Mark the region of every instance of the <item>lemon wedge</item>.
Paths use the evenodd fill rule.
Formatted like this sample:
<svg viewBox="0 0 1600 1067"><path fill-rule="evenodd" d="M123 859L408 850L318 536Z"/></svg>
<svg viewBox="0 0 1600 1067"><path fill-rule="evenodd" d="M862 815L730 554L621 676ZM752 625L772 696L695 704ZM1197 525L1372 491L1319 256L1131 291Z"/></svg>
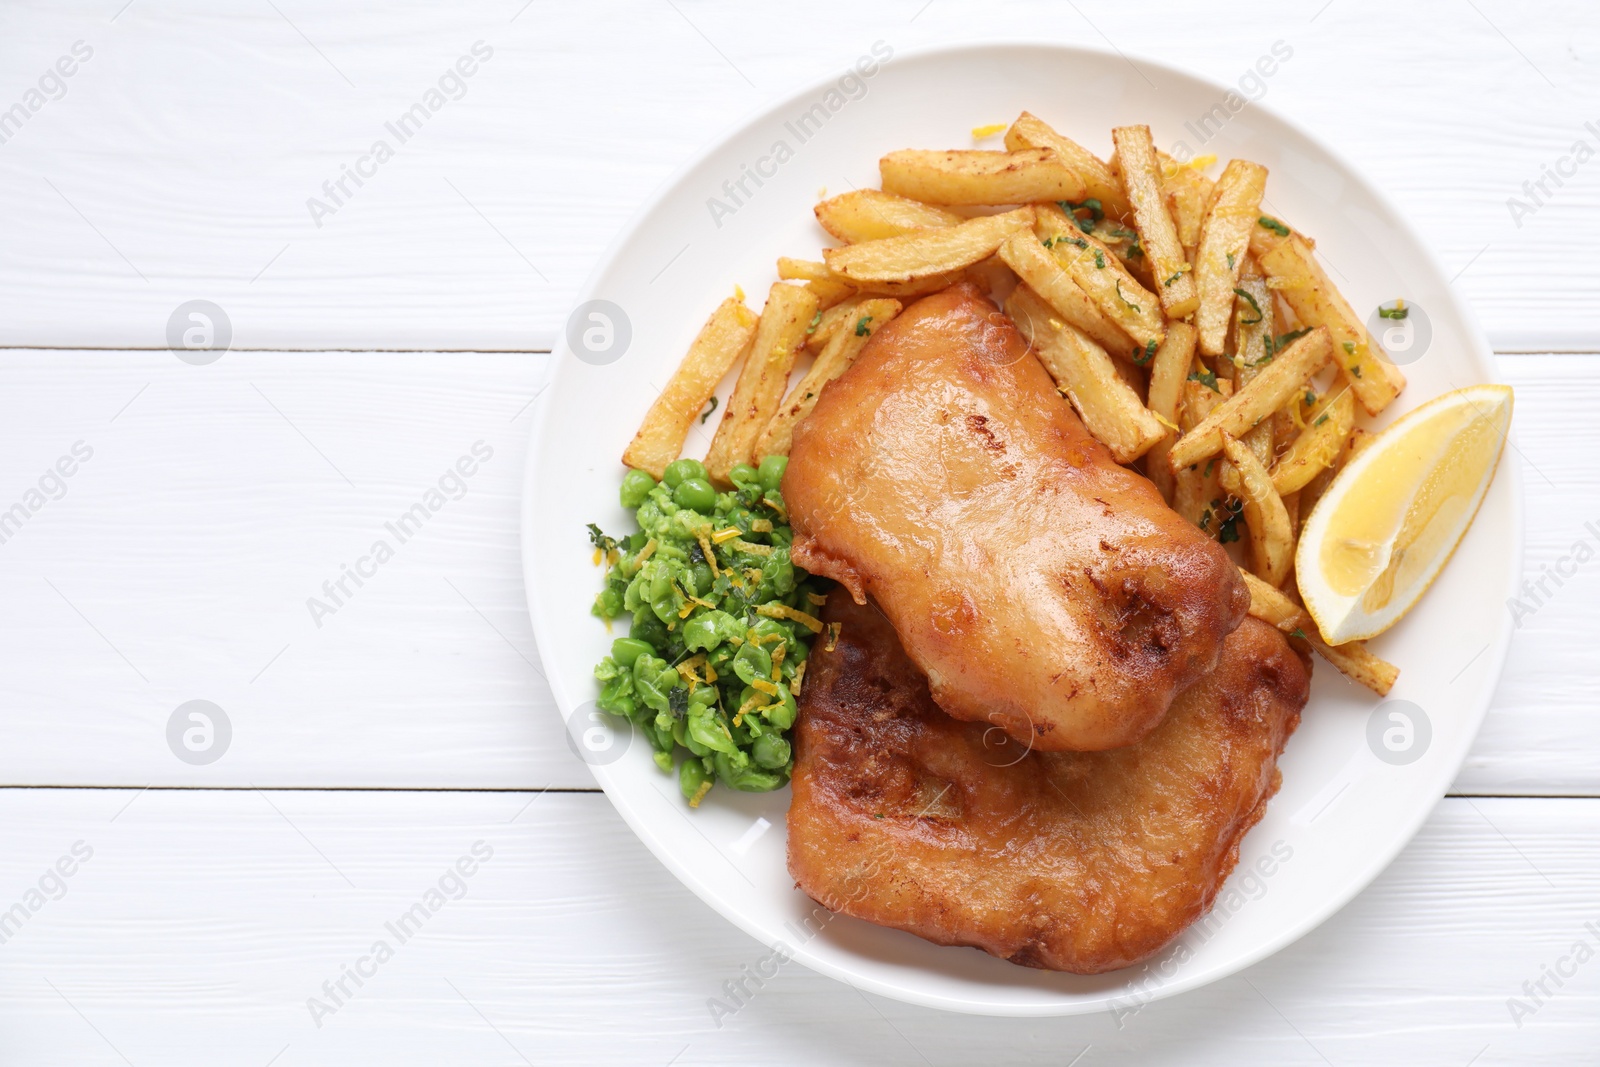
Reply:
<svg viewBox="0 0 1600 1067"><path fill-rule="evenodd" d="M1303 601L1328 643L1336 645L1381 634L1405 615L1434 581L1472 521L1493 478L1503 447L1513 408L1512 388L1500 385L1478 385L1445 394L1405 415L1385 430L1336 476L1304 524L1296 555L1296 576Z"/></svg>

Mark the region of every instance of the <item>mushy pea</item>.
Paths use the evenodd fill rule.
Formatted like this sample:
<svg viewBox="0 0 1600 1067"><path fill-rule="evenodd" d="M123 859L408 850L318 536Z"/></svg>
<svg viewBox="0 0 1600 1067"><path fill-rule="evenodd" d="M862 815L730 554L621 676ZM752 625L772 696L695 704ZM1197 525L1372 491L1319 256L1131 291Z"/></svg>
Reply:
<svg viewBox="0 0 1600 1067"><path fill-rule="evenodd" d="M730 471L733 491L717 492L700 461L682 458L666 466L661 483L643 471L629 470L620 487L621 505L635 511L639 532L617 540L589 526L597 560L608 564L606 584L591 610L603 619L631 616L631 629L596 667L600 709L627 717L652 744L656 763L665 771L673 770L675 752L686 750L677 771L681 791L693 808L718 780L741 791L769 791L787 784L794 763L789 739L811 640L823 627L814 614L823 600L821 581L790 563L791 532L779 488L787 458L769 455L757 468L741 464Z"/></svg>

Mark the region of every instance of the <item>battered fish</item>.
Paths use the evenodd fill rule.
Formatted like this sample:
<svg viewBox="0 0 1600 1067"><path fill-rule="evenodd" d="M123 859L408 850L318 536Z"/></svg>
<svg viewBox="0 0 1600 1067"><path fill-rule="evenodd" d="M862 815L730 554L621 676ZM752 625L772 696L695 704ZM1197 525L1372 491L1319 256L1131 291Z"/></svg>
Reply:
<svg viewBox="0 0 1600 1067"><path fill-rule="evenodd" d="M968 283L919 300L875 335L848 371L825 387L812 415L797 428L782 489L795 534L793 562L843 583L859 603L872 595L893 623L909 655L928 675L934 701L955 718L990 723L1042 750L1100 750L1137 742L1161 720L1175 696L1214 667L1224 639L1248 612L1249 593L1221 547L1170 509L1147 479L1116 464L1105 447L1090 435L1009 320Z"/></svg>
<svg viewBox="0 0 1600 1067"><path fill-rule="evenodd" d="M799 709L792 801L788 816L788 866L799 887L827 908L911 933L940 944L974 946L1018 964L1090 975L1127 966L1158 952L1206 912L1237 859L1240 840L1261 816L1280 781L1275 763L1307 700L1310 670L1275 628L1251 618L1226 639L1218 669L1179 696L1160 727L1135 746L1095 754L1033 752L989 727L950 719L931 701L924 678L903 652L889 623L871 606L858 606L835 593L824 615L843 626L832 653L820 642L811 655Z"/></svg>

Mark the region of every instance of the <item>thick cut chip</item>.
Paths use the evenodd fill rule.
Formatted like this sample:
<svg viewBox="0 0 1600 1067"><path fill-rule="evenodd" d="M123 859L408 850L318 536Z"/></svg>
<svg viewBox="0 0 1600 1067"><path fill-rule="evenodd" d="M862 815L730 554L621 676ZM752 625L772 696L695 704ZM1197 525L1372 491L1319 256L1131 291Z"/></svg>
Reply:
<svg viewBox="0 0 1600 1067"><path fill-rule="evenodd" d="M965 220L960 215L922 202L872 189L861 189L842 194L818 203L813 210L822 228L835 238L848 244L897 236L919 229L957 225Z"/></svg>
<svg viewBox="0 0 1600 1067"><path fill-rule="evenodd" d="M1138 393L1118 374L1118 366L1106 352L1089 337L1056 318L1050 306L1028 286L1018 286L1006 303L1006 311L1028 340L1033 351L1078 412L1089 432L1106 445L1118 463L1131 464L1165 436L1164 427L1143 404Z"/></svg>
<svg viewBox="0 0 1600 1067"><path fill-rule="evenodd" d="M913 283L930 279L948 278L994 255L1009 235L1032 226L1034 214L1031 206L1002 214L976 218L951 227L925 229L901 236L866 242L823 252L827 267L847 282L866 288Z"/></svg>
<svg viewBox="0 0 1600 1067"><path fill-rule="evenodd" d="M728 472L737 464L750 462L759 435L777 409L808 328L819 309L817 297L804 288L779 281L772 286L747 357L704 462L713 481L721 487L729 487Z"/></svg>
<svg viewBox="0 0 1600 1067"><path fill-rule="evenodd" d="M1048 149L1027 149L1010 153L979 150L926 151L904 150L889 153L880 160L880 177L884 191L931 204L956 205L999 205L1083 199L1086 187L1082 176Z"/></svg>
<svg viewBox="0 0 1600 1067"><path fill-rule="evenodd" d="M1109 165L1083 146L1058 132L1038 117L1024 110L1006 133L1005 143L1008 150L1016 151L1030 148L1051 150L1084 178L1086 197L1097 200L1104 213L1118 219L1131 219L1132 211L1119 179Z"/></svg>
<svg viewBox="0 0 1600 1067"><path fill-rule="evenodd" d="M1195 310L1199 298L1190 266L1167 203L1161 177L1161 165L1156 155L1148 126L1127 126L1113 129L1118 165L1129 200L1134 210L1134 221L1145 255L1150 259L1152 276L1166 317L1181 320Z"/></svg>
<svg viewBox="0 0 1600 1067"><path fill-rule="evenodd" d="M1195 317L1202 353L1215 358L1223 353L1239 279L1249 245L1251 231L1257 226L1261 198L1267 178L1266 167L1238 159L1229 162L1217 183L1201 225L1194 267L1199 302Z"/></svg>
<svg viewBox="0 0 1600 1067"><path fill-rule="evenodd" d="M757 316L739 299L731 296L716 309L698 334L681 364L651 407L644 422L623 454L622 461L628 467L647 471L659 481L666 465L678 458L695 417L699 416L722 378L748 350L757 330Z"/></svg>

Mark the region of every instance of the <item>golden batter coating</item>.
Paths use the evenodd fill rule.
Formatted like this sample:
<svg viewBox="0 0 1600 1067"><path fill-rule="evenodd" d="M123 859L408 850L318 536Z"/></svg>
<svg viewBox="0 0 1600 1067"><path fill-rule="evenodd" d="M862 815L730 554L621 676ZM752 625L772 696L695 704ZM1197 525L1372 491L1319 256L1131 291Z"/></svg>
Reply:
<svg viewBox="0 0 1600 1067"><path fill-rule="evenodd" d="M832 653L820 642L811 655L797 719L793 797L788 817L788 866L799 887L827 908L948 945L968 945L1027 966L1089 974L1125 967L1155 954L1204 914L1237 860L1239 845L1279 786L1277 759L1307 700L1310 669L1275 628L1250 618L1227 639L1218 669L1179 696L1160 727L1137 745L1094 754L1032 751L989 726L952 720L931 701L924 677L905 655L890 625L873 606L859 606L835 592L824 616L842 627Z"/></svg>
<svg viewBox="0 0 1600 1067"><path fill-rule="evenodd" d="M797 428L782 489L795 533L793 560L811 572L840 580L860 603L870 595L890 618L908 653L929 677L934 701L956 718L990 723L1042 750L1100 750L1134 743L1157 725L1175 696L1214 667L1224 639L1247 614L1249 594L1222 547L1170 509L1147 479L1122 467L1086 430L1012 323L969 283L920 299L874 336L848 371L826 386L811 416Z"/></svg>

